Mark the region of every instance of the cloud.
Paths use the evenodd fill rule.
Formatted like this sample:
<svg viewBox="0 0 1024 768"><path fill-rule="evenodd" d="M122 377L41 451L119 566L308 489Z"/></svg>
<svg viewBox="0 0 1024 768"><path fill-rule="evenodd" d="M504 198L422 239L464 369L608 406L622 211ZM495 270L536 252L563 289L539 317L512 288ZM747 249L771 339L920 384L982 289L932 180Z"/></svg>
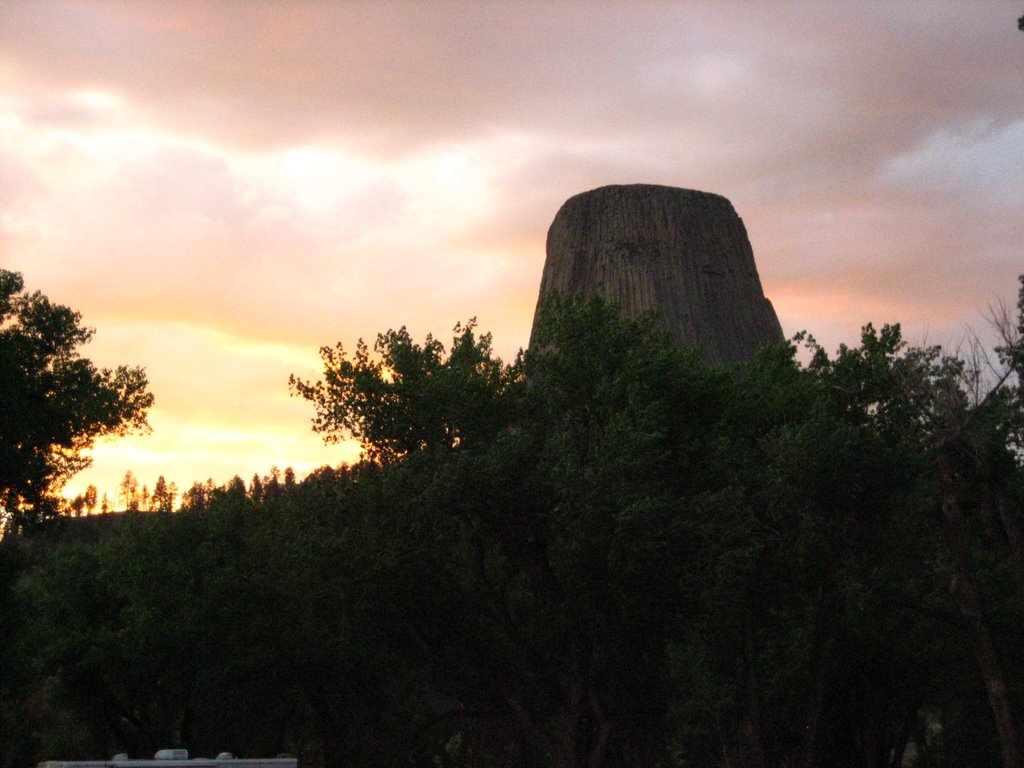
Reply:
<svg viewBox="0 0 1024 768"><path fill-rule="evenodd" d="M126 362L145 364L153 373L161 434L213 434L274 402L282 366L275 353L245 356L241 348L309 350L404 324L419 338L476 315L506 359L527 341L543 261L546 230L561 203L575 193L609 183L663 183L725 194L746 223L764 285L788 332L807 327L829 347L855 340L862 322L902 320L915 332L952 332L994 297L1011 298L1019 270L1024 94L1021 36L1004 2L951 3L586 3L229 2L0 2L0 265L24 271L28 284L82 311Z"/></svg>
<svg viewBox="0 0 1024 768"><path fill-rule="evenodd" d="M977 205L981 202L999 208L1021 209L1024 205L1024 130L1024 118L1002 125L995 125L991 119L975 119L965 125L941 129L925 138L907 152L890 158L882 179L896 186L936 191Z"/></svg>

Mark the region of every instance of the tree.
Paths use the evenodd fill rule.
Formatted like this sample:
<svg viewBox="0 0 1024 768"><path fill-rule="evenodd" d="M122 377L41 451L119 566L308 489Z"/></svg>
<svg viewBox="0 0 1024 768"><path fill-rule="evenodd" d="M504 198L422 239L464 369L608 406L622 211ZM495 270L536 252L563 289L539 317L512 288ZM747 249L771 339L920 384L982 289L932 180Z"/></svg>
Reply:
<svg viewBox="0 0 1024 768"><path fill-rule="evenodd" d="M86 510L90 514L94 513L97 505L97 500L98 490L95 485L88 485L84 497Z"/></svg>
<svg viewBox="0 0 1024 768"><path fill-rule="evenodd" d="M811 362L802 364L793 345L775 346L742 365L708 369L693 351L673 346L648 323L625 320L601 301L544 306L534 347L508 366L492 356L488 338L460 324L450 345L414 342L405 332L382 333L378 358L328 359L334 380L304 386L335 438L357 431L367 458L353 467L321 468L300 481L274 468L267 478L192 485L177 515L132 515L81 540L57 537L49 547L0 546L0 710L0 727L23 741L17 765L33 764L47 753L145 751L170 743L248 753L295 751L306 765L578 767L700 765L893 768L985 764L1019 768L1020 681L1024 678L1024 470L1021 447L1024 437L1024 292L1015 325L1007 321L1000 370L984 384L979 364L904 345L897 326L865 327L859 342L830 356L810 340Z"/></svg>
<svg viewBox="0 0 1024 768"><path fill-rule="evenodd" d="M275 739L279 721L288 717L287 682L267 656L268 645L255 643L251 633L254 596L237 574L240 552L238 513L226 504L214 514L136 515L103 532L96 541L61 544L41 554L33 583L23 585L32 611L40 673L50 677L41 700L84 730L90 739L74 745L48 722L40 723L65 744L47 745L55 750L154 752L161 744L184 743L205 753L228 745L240 751L272 754L290 749Z"/></svg>
<svg viewBox="0 0 1024 768"><path fill-rule="evenodd" d="M139 483L137 478L131 470L127 470L120 484L118 496L123 503L126 510L131 511L139 511L140 506L139 491Z"/></svg>
<svg viewBox="0 0 1024 768"><path fill-rule="evenodd" d="M206 484L196 481L182 495L182 508L192 510L201 510L206 508L209 500L209 494Z"/></svg>
<svg viewBox="0 0 1024 768"><path fill-rule="evenodd" d="M271 469L269 475L264 477L261 484L262 488L262 493L261 497L264 501L279 498L283 492L283 488L281 482L280 470L274 465Z"/></svg>
<svg viewBox="0 0 1024 768"><path fill-rule="evenodd" d="M460 325L449 349L431 337L419 345L403 330L380 334L373 351L361 343L351 359L339 348L324 350L325 379L291 384L318 409L315 427L331 440L354 435L362 443L366 515L336 512L347 542L357 518L366 547L347 561L373 565L337 589L338 605L377 604L365 612L392 644L418 656L432 703L413 717L435 725L436 744L458 735L474 754L506 755L506 764L607 765L693 764L898 766L914 747L921 765L959 764L969 757L1018 768L1016 690L1020 675L1022 605L1015 604L1014 573L1024 591L1021 453L1024 397L1014 379L1000 378L992 396L975 397L977 379L963 362L903 344L898 326L865 327L859 344L828 355L810 339L811 363L800 364L793 345L770 348L746 365L708 370L691 351L673 348L647 324L618 319L613 307L594 302L545 305L533 347L510 366L493 359L487 339ZM1001 353L1012 369L1024 372L1024 347L1013 341ZM371 574L390 586L386 600L363 592Z"/></svg>
<svg viewBox="0 0 1024 768"><path fill-rule="evenodd" d="M153 489L150 501L152 509L156 511L168 512L172 511L177 493L177 487L173 482L168 484L163 475L160 475Z"/></svg>
<svg viewBox="0 0 1024 768"><path fill-rule="evenodd" d="M489 335L477 336L473 323L457 325L450 349L431 337L419 345L403 329L378 336L375 360L363 343L350 360L340 348L324 350L325 380L314 385L293 381L293 388L317 406L317 428L333 440L350 433L361 440L364 456L379 468L380 501L373 520L381 527L379 561L395 587L386 609L398 638L421 652L420 666L429 673L437 707L426 721L451 723L448 738L460 733L475 751L515 755L515 764L591 765L646 765L664 761L664 653L678 598L675 587L687 560L678 502L696 480L681 468L699 466L708 424L720 410L727 373L705 369L695 351L678 349L650 323L624 320L615 307L596 301L545 306L533 349L508 366L492 355Z"/></svg>
<svg viewBox="0 0 1024 768"><path fill-rule="evenodd" d="M262 481L258 473L255 472L250 482L248 493L250 499L256 504L261 504L264 499L264 491Z"/></svg>
<svg viewBox="0 0 1024 768"><path fill-rule="evenodd" d="M1019 439L1024 425L1020 378L1024 370L1024 291L1021 287L1016 324L1004 310L995 319L1004 343L996 349L999 365L993 363L975 338L956 356L946 355L939 347L911 348L902 343L898 326L888 326L879 333L867 326L859 349L841 348L835 360L829 361L819 349L811 366L839 394L836 401L845 417L879 433L887 445L902 444L903 450L878 466L882 471L909 473L907 488L919 501L913 505L889 503L889 512L879 520L896 520L909 535L899 539L921 550L916 556L916 581L933 584L924 594L898 596L920 607L939 600L950 603L941 613L960 631L950 638L952 645L972 655L982 682L1004 768L1018 768L1024 763L1019 706L1015 693L1022 670L1012 661L1020 656L1018 626L1024 617L1024 517L1020 514L1024 478ZM988 749L993 763L996 751L982 739L972 750ZM931 539L937 543L930 551L920 544Z"/></svg>
<svg viewBox="0 0 1024 768"><path fill-rule="evenodd" d="M223 489L225 494L233 495L239 498L245 498L247 494L247 490L243 479L239 475L235 475Z"/></svg>
<svg viewBox="0 0 1024 768"><path fill-rule="evenodd" d="M37 725L38 717L30 702L33 683L38 674L33 662L30 644L23 641L29 626L29 618L19 598L17 586L21 577L29 571L29 559L27 550L12 538L0 539L0 647L4 648L0 656L0 765L6 768L35 762L33 751L38 749Z"/></svg>
<svg viewBox="0 0 1024 768"><path fill-rule="evenodd" d="M467 446L492 436L505 413L497 395L518 371L492 356L490 334L476 336L474 319L465 325L456 325L451 350L447 352L442 342L428 335L423 345L414 342L405 327L378 335L372 355L368 346L361 338L351 358L340 344L320 349L324 367L324 380L313 383L290 377L292 392L314 403L317 414L312 427L331 443L351 436L360 441L365 458L385 465L420 451Z"/></svg>
<svg viewBox="0 0 1024 768"><path fill-rule="evenodd" d="M926 386L918 399L927 431L927 447L937 474L951 574L949 591L971 630L975 654L999 738L1004 768L1020 768L1024 763L1024 738L1021 714L1015 702L1015 682L1004 630L1000 631L999 613L1011 612L1018 623L1024 616L1024 526L1020 440L1024 419L1021 378L1024 373L1024 279L1022 275L1015 324L1005 309L993 319L1004 343L996 349L1000 367L993 366L975 339L965 359L947 359L924 370ZM1000 597L1016 592L1010 608ZM1003 583L1008 573L1014 587Z"/></svg>
<svg viewBox="0 0 1024 768"><path fill-rule="evenodd" d="M59 491L70 477L91 464L86 452L99 437L123 435L148 428L146 413L153 401L143 368L122 366L115 369L98 369L78 352L91 338L94 330L81 326L81 315L65 306L54 304L39 292L25 293L22 274L0 269L0 399L4 404L4 417L0 422L0 515L7 530L23 530L60 512Z"/></svg>

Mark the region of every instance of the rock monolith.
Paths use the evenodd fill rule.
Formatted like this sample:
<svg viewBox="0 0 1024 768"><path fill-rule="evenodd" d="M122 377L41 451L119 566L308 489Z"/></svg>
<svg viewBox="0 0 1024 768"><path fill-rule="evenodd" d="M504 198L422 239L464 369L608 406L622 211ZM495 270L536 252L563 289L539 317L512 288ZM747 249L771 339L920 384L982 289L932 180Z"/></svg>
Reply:
<svg viewBox="0 0 1024 768"><path fill-rule="evenodd" d="M636 317L654 309L665 329L682 345L701 347L706 364L733 363L751 358L761 346L784 340L783 332L772 305L763 292L744 224L727 198L706 192L654 185L610 185L573 196L558 211L547 235L547 255L540 288L541 297L551 291L568 296L598 295L617 302L627 316Z"/></svg>

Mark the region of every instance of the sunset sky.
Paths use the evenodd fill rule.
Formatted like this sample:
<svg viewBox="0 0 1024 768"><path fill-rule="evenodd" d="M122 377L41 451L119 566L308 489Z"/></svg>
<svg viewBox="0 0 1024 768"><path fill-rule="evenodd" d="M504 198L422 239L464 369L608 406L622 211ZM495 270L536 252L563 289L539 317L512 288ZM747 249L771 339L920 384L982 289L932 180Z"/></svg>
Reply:
<svg viewBox="0 0 1024 768"><path fill-rule="evenodd" d="M527 342L542 269L547 226L566 197L604 184L646 182L705 190L728 196L747 226L763 285L788 336L806 328L828 347L856 341L862 324L901 321L910 340L956 344L966 322L980 328L991 302L1013 302L1024 261L1024 35L1016 27L1024 2L426 2L66 2L0 1L0 267L23 272L27 286L80 311L97 334L83 353L101 365L145 366L156 399L150 435L97 444L94 467L73 479L71 494L91 483L112 495L128 469L151 487L160 474L183 489L210 476L219 483L291 465L300 473L357 456L352 446L324 446L309 427L312 408L288 395L287 375L317 376L319 347L406 325L417 339L429 332L447 340L454 322L476 316L506 360Z"/></svg>

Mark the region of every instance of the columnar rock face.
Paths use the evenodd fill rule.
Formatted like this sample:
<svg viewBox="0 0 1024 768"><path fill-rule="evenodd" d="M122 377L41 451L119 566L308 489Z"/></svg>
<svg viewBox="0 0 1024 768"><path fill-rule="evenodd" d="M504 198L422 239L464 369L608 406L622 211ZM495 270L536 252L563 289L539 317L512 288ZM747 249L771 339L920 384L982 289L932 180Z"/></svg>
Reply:
<svg viewBox="0 0 1024 768"><path fill-rule="evenodd" d="M547 235L547 256L541 284L541 297L551 291L570 296L597 294L620 304L625 314L635 317L655 309L666 329L683 345L701 347L707 364L730 363L750 359L761 346L783 340L783 333L773 307L763 293L744 225L727 199L711 193L654 185L606 186L571 197L557 213Z"/></svg>

